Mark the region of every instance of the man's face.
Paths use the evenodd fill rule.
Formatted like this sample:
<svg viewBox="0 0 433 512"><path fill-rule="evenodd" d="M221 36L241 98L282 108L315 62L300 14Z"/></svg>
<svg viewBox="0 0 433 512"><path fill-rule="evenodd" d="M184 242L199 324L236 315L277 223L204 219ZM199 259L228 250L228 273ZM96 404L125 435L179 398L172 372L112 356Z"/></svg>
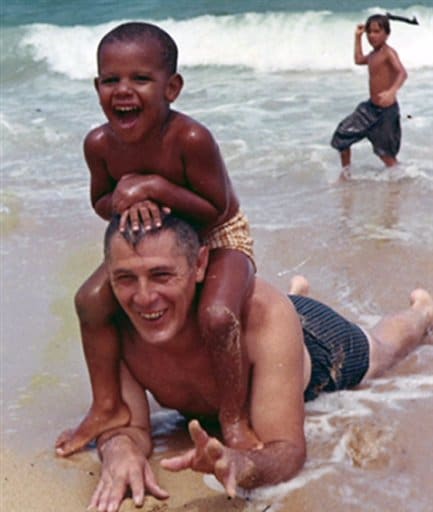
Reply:
<svg viewBox="0 0 433 512"><path fill-rule="evenodd" d="M116 234L111 241L108 267L111 284L116 298L140 336L146 343L157 344L176 342L175 338L188 326L188 321L195 312L193 305L197 283L203 281L207 262L207 250L202 247L197 264L190 266L185 255L176 243L174 232L165 231L153 236L148 236L134 249L126 242L120 234Z"/></svg>

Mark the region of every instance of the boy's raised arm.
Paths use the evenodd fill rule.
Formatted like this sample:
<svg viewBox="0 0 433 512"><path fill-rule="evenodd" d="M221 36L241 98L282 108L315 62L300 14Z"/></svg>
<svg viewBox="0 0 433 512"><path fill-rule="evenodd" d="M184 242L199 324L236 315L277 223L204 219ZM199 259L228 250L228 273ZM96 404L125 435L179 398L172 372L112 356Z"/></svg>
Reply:
<svg viewBox="0 0 433 512"><path fill-rule="evenodd" d="M362 36L365 31L365 24L358 24L355 33L354 56L355 64L360 65L364 65L368 63L368 56L363 54L362 45Z"/></svg>

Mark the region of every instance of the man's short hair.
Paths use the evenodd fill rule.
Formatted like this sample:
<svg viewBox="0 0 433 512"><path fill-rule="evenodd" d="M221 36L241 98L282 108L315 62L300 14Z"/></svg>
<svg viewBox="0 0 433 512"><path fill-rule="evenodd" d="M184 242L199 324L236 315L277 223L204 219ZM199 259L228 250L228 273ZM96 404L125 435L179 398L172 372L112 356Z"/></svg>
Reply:
<svg viewBox="0 0 433 512"><path fill-rule="evenodd" d="M107 260L110 256L111 240L116 233L120 234L131 247L135 248L143 241L147 238L158 236L166 231L170 231L174 233L177 246L182 252L191 266L196 264L201 244L197 231L187 222L171 214L167 215L163 217L162 224L160 228L145 229L144 225L140 220L138 230L132 230L131 224L128 222L124 231L120 233L120 215L116 214L111 220L106 230L104 240L104 255Z"/></svg>
<svg viewBox="0 0 433 512"><path fill-rule="evenodd" d="M97 50L97 60L99 69L100 54L104 45L119 42L142 42L151 39L155 41L159 46L161 51L161 59L169 75L176 73L177 69L178 50L175 42L170 35L159 27L150 23L140 22L129 22L120 25L108 32L100 41Z"/></svg>

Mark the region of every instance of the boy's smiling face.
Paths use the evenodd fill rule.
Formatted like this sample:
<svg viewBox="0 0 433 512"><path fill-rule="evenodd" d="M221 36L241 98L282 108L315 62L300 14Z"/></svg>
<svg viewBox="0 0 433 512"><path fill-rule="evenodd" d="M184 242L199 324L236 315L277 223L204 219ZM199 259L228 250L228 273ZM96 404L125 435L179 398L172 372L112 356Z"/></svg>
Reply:
<svg viewBox="0 0 433 512"><path fill-rule="evenodd" d="M372 47L376 50L380 49L385 43L388 37L388 35L385 31L383 27L380 26L378 22L374 21L369 25L367 32L367 37L369 42Z"/></svg>
<svg viewBox="0 0 433 512"><path fill-rule="evenodd" d="M170 103L176 99L182 87L182 80L178 74L170 75L163 61L160 47L156 41L150 38L145 41L119 41L107 43L101 48L98 65L98 76L95 80L95 86L97 90L101 106L113 130L122 141L128 143L138 142L158 131L164 123L168 115Z"/></svg>

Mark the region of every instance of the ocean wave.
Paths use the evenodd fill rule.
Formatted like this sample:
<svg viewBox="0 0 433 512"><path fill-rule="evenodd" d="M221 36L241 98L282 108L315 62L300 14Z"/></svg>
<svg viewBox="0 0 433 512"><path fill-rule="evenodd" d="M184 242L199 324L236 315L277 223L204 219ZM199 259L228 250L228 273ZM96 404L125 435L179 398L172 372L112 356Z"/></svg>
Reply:
<svg viewBox="0 0 433 512"><path fill-rule="evenodd" d="M334 13L327 11L249 13L220 16L206 15L184 20L168 19L156 22L171 34L177 42L180 50L180 67L213 66L234 66L250 68L260 72L272 72L290 70L307 70L324 71L353 69L352 44L355 25L379 9L370 9L357 13ZM117 21L89 27L80 25L69 27L46 24L34 24L16 28L22 33L16 49L18 60L30 54L34 62L44 62L50 72L61 73L71 79L88 79L96 74L95 54L97 45L103 34L123 21ZM415 26L393 22L390 44L397 49L404 64L410 69L432 67L431 50L433 46L433 8L415 6L402 10L397 10L397 14L417 17L421 25Z"/></svg>

